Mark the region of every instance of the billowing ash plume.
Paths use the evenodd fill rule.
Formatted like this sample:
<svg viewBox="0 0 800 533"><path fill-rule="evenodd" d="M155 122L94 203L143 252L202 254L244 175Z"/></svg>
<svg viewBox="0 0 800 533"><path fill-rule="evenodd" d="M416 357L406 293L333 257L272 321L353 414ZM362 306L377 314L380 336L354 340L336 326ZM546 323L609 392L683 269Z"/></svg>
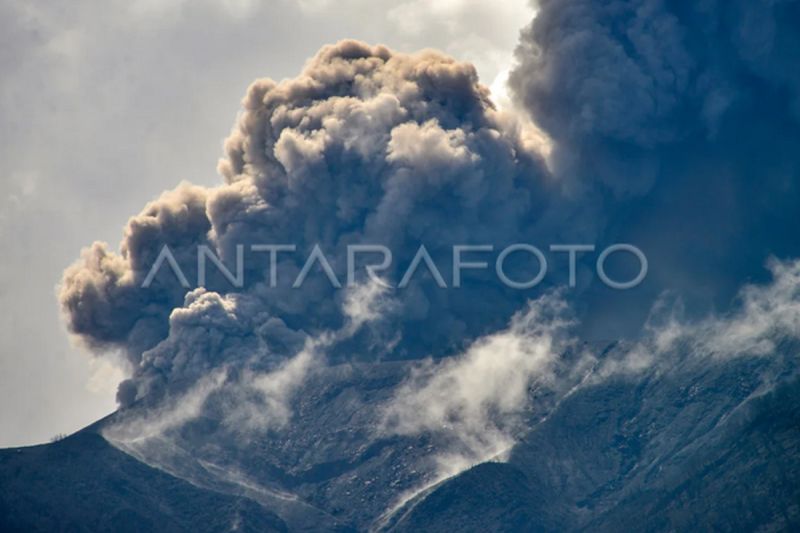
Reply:
<svg viewBox="0 0 800 533"><path fill-rule="evenodd" d="M97 242L65 273L60 298L70 329L94 350L123 350L133 367L133 379L122 384L119 397L124 405L164 384L195 380L217 366L243 361L272 361L296 352L306 336L347 326L347 291L335 291L321 272L312 273L302 287L294 290L287 282L270 287L268 254L253 255L246 262L244 288L234 288L210 265L206 288L188 292L165 265L148 288L141 285L165 244L189 280L197 275L197 245L206 245L233 270L239 245L266 244L296 244L299 253L278 255L278 276L290 279L298 273L313 246L318 244L339 276L343 276L347 244L382 244L396 256L391 270L381 274L396 280L422 243L434 258L446 258L441 274L450 279L447 267L453 244L531 242L552 204L553 188L541 157L531 148L522 126L495 110L473 67L431 51L407 55L349 40L322 49L296 78L278 83L266 79L253 82L243 101L243 111L225 145L225 157L218 166L225 184L209 189L184 184L163 195L130 220L118 254ZM475 279L461 290L439 290L423 268L418 283L389 296L393 301L382 313L391 325L376 325L346 341L345 356L380 357L395 347L394 358L451 352L479 334L504 325L528 295ZM491 305L473 305L476 298Z"/></svg>
<svg viewBox="0 0 800 533"><path fill-rule="evenodd" d="M750 0L681 2L665 0L624 0L612 2L585 0L539 0L536 19L523 32L517 55L519 64L510 79L516 98L554 141L551 168L591 203L602 206L604 234L611 240L635 242L645 250L653 265L649 288L653 294L671 288L687 296L690 309L702 309L704 302L726 307L737 286L748 277L767 279L764 261L769 254L790 258L800 254L800 243L793 231L800 221L800 160L795 149L800 141L800 60L796 52L800 43L800 1ZM638 299L640 306L649 305L649 299Z"/></svg>
<svg viewBox="0 0 800 533"><path fill-rule="evenodd" d="M250 87L218 168L225 182L212 189L183 184L150 204L129 223L118 254L97 242L65 273L60 296L70 330L96 352L122 351L132 367L131 378L120 385L118 399L127 408L105 435L122 448L176 475L198 476L187 457L218 465L222 473L249 462L251 440L303 497L370 522L398 492L401 496L380 521L389 520L418 490L470 465L496 457L578 388L691 360L690 369L770 353L779 341L798 337L798 263L785 259L799 256L800 190L800 70L798 60L800 2L779 1L540 0L536 19L523 33L510 83L516 98L541 131L496 110L472 67L430 51L406 55L348 40L322 49L296 78L278 83L261 79ZM596 284L583 291L513 291L473 270L462 288L440 290L428 271L401 292L361 276L356 286L336 291L317 267L299 289L290 285L316 244L343 280L347 244L382 244L393 251L395 262L380 275L395 283L423 243L448 281L452 245L490 243L497 249L518 243L553 244L631 242L646 252L652 268L641 289L617 293ZM141 287L166 244L189 281L198 278L197 248L205 245L232 269L242 244L249 255L253 244L295 244L299 253L279 255L276 274L285 282L272 286L267 253L245 261L243 286L236 288L212 265L204 288L186 289L166 266L146 289ZM686 300L690 324L652 314L641 341L583 345L575 335L612 339L643 326L655 301L666 289ZM744 289L738 312L694 321L694 314L727 302L745 279L771 276L773 284ZM430 361L401 365L318 365L323 357L347 362L430 357ZM344 469L316 487L310 465ZM354 507L350 495L363 490L368 479L370 496ZM593 257L581 258L577 277L584 277ZM268 469L258 481L271 488L275 480ZM546 151L531 141L548 134Z"/></svg>
<svg viewBox="0 0 800 533"><path fill-rule="evenodd" d="M496 110L471 66L429 51L410 56L348 40L320 50L298 77L278 83L263 79L251 85L219 166L225 183L212 189L184 184L160 197L130 221L118 254L97 242L65 274L60 298L71 330L95 351L124 351L133 369L133 380L122 384L120 399L129 402L157 385L193 380L219 365L248 361L279 361L296 352L308 335L347 328L346 291L335 291L320 272L314 272L300 289L268 283L269 254L252 254L249 244L295 244L299 253L279 256L277 272L284 280L298 274L311 248L318 243L341 278L345 269L347 244L383 244L394 252L392 267L381 275L397 280L420 244L425 245L450 280L447 268L453 244L492 243L497 249L509 243L633 242L646 252L652 266L645 284L635 291L612 294L599 284L575 295L584 335L612 339L641 327L652 303L664 289L682 294L691 313L725 306L745 278L767 278L766 256L800 256L800 243L792 233L798 223L800 115L797 49L799 2L697 2L690 6L658 0L607 2L541 0L535 21L523 33L510 83L517 100L550 138L547 166L523 125ZM535 291L510 291L474 272L461 290L440 290L424 271L414 285L390 294L379 319L338 343L338 358L405 358L458 352L478 337L499 330ZM206 245L232 268L240 244L247 250L244 288L234 289L212 265L206 291L188 292L165 267L147 290L140 286L165 244L190 280L196 279L197 245ZM578 268L585 275L590 256Z"/></svg>

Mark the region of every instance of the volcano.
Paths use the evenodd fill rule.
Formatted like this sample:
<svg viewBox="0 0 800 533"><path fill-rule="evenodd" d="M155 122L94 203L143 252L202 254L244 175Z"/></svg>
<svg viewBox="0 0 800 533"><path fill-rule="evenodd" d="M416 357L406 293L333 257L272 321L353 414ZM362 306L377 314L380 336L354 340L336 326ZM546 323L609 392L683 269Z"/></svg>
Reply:
<svg viewBox="0 0 800 533"><path fill-rule="evenodd" d="M294 397L290 424L248 435L227 429L224 410L204 409L201 416L172 420L147 433L140 422L151 407L135 404L55 443L0 451L0 519L3 531L222 531L582 531L675 531L701 522L714 530L784 531L800 525L800 381L796 375L798 342L778 341L774 353L712 362L683 346L668 361L634 378L623 375L592 383L591 379L559 397L530 389L530 408L518 414L525 419L510 448L445 476L431 459L442 456L452 444L434 435L390 437L375 431L380 411L374 408L396 393L413 362L397 362L331 365L313 374ZM632 350L625 342L592 347L600 364Z"/></svg>

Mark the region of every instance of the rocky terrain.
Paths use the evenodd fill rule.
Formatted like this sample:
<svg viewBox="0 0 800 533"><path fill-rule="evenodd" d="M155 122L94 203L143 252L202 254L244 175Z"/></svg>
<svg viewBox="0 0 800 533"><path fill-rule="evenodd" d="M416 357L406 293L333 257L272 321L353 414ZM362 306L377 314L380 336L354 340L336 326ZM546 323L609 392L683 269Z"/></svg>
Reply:
<svg viewBox="0 0 800 533"><path fill-rule="evenodd" d="M294 413L288 425L256 432L233 431L224 421L225 410L206 409L201 416L178 420L135 438L125 433L141 414L134 405L54 444L0 451L0 518L3 530L98 531L200 530L291 531L378 530L407 531L556 531L685 530L699 525L716 530L780 531L800 525L800 382L795 375L796 342L777 343L775 353L713 361L693 355L690 350L635 377L621 375L583 384L555 401L537 397L523 414L527 421L511 449L442 479L433 459L444 455L451 444L436 435L390 435L380 431L381 406L403 381L410 363L343 364L326 368L304 383L292 406ZM607 349L608 357L628 349L620 344Z"/></svg>

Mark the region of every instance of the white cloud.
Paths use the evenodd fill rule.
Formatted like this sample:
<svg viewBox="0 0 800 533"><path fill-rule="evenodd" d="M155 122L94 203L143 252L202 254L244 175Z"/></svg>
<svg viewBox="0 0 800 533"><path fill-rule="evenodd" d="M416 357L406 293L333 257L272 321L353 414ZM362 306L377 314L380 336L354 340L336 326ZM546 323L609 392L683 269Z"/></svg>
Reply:
<svg viewBox="0 0 800 533"><path fill-rule="evenodd" d="M527 410L531 390L536 386L548 387L554 384L556 364L569 343L564 334L569 323L564 317L567 306L558 294L548 294L533 302L515 316L507 329L480 339L474 343L461 355L436 362L430 361L416 369L407 382L397 390L391 402L385 406L384 433L407 435L430 433L443 435L446 445L437 458L442 472L452 473L501 453L511 445Z"/></svg>
<svg viewBox="0 0 800 533"><path fill-rule="evenodd" d="M634 374L674 363L676 357L686 355L711 361L742 357L768 357L776 354L776 343L786 339L800 338L800 260L779 261L773 258L767 262L773 279L768 283L746 285L740 290L737 304L727 314L711 316L694 322L683 319L681 301L662 301L656 304L641 340L627 345L614 356L600 362L593 380L601 380L615 374Z"/></svg>

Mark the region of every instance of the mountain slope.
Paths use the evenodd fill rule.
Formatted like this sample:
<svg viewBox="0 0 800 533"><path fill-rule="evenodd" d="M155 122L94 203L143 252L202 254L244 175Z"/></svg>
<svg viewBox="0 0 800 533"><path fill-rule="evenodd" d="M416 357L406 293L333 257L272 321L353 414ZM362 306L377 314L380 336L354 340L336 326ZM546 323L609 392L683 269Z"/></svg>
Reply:
<svg viewBox="0 0 800 533"><path fill-rule="evenodd" d="M717 530L785 530L800 527L800 384L796 370L796 343L781 343L771 355L712 360L687 350L636 375L615 375L580 385L543 411L534 407L520 414L529 421L505 463L484 462L441 482L431 476L436 458L448 449L433 435L388 435L379 431L381 405L397 391L409 369L404 363L341 365L320 369L305 381L292 404L291 423L250 432L231 426L225 418L231 399L223 395L207 403L202 415L174 420L175 412L158 413L159 419L139 418L151 411L128 408L58 443L0 451L0 529L12 531L217 531L221 530L272 531L390 530L395 531L556 531L685 530L700 526ZM531 403L545 401L532 389Z"/></svg>
<svg viewBox="0 0 800 533"><path fill-rule="evenodd" d="M145 465L113 447L90 428L54 443L24 448L0 450L0 531L109 531L122 532L183 531L287 531L286 524L274 514L249 499L204 490Z"/></svg>
<svg viewBox="0 0 800 533"><path fill-rule="evenodd" d="M770 391L761 393L761 380L773 361L765 358L724 362L701 371L688 360L685 368L673 369L640 382L620 380L584 389L564 401L556 411L516 446L507 465L480 465L439 485L425 496L424 501L411 502L394 528L399 531L417 530L423 523L428 531L448 531L455 523L460 531L679 531L702 527L720 531L780 531L800 528L800 380L790 379ZM530 518L521 528L520 516Z"/></svg>

